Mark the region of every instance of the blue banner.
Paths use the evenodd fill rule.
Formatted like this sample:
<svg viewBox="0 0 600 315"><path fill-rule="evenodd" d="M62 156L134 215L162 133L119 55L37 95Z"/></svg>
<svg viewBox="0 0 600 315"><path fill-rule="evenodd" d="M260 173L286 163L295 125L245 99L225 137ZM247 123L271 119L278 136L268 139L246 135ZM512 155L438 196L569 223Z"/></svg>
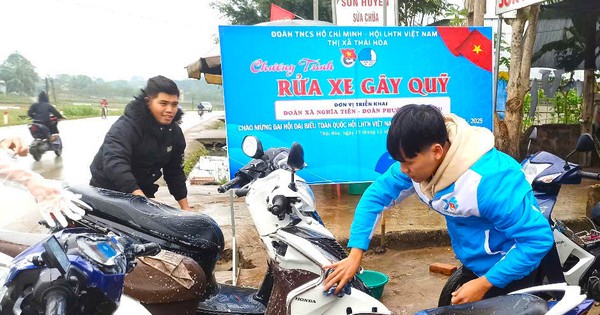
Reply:
<svg viewBox="0 0 600 315"><path fill-rule="evenodd" d="M451 112L465 118L470 124L492 128L492 59L491 28L420 27L252 26L220 26L220 37L230 177L250 159L241 152L241 141L245 135L257 135L265 148L278 147L290 147L294 141L303 145L307 166L298 174L311 183L346 183L372 181L393 162L386 150L387 129L396 110L406 104L432 104L447 113Z"/></svg>

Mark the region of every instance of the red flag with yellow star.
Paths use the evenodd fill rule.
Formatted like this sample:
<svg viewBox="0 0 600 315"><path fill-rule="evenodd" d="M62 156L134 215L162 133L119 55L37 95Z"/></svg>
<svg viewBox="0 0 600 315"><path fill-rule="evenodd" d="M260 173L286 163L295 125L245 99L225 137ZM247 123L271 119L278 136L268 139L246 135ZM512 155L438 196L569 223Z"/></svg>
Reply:
<svg viewBox="0 0 600 315"><path fill-rule="evenodd" d="M469 35L463 42L462 44L457 47L456 52L469 60L473 63L487 71L492 71L492 45L491 41L477 30L473 30Z"/></svg>
<svg viewBox="0 0 600 315"><path fill-rule="evenodd" d="M470 31L469 28L463 27L438 27L436 28L442 40L450 52L456 56L462 56L483 69L491 72L492 66L492 42L480 32L477 30Z"/></svg>
<svg viewBox="0 0 600 315"><path fill-rule="evenodd" d="M271 8L270 21L281 20L290 20L295 18L295 14L278 6L274 4L271 4Z"/></svg>
<svg viewBox="0 0 600 315"><path fill-rule="evenodd" d="M455 51L470 34L469 28L463 27L437 27L437 32L441 37L444 43L451 53L452 53L456 56L460 55Z"/></svg>
<svg viewBox="0 0 600 315"><path fill-rule="evenodd" d="M344 58L356 59L357 57L356 53L354 48L350 48L352 49L341 49L341 51L343 55Z"/></svg>

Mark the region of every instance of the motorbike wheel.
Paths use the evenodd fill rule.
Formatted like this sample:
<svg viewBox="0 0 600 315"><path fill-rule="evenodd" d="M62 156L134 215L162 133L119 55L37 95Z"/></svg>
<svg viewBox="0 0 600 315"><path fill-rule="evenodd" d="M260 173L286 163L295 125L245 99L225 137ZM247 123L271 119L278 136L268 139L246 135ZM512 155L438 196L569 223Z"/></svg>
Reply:
<svg viewBox="0 0 600 315"><path fill-rule="evenodd" d="M461 281L463 271L463 267L461 266L449 277L440 294L438 303L438 307L451 305L452 292L456 291L463 283Z"/></svg>
<svg viewBox="0 0 600 315"><path fill-rule="evenodd" d="M56 156L61 156L62 154L62 148L54 150Z"/></svg>
<svg viewBox="0 0 600 315"><path fill-rule="evenodd" d="M30 152L33 157L35 161L39 161L41 158L42 154L35 148L30 148Z"/></svg>

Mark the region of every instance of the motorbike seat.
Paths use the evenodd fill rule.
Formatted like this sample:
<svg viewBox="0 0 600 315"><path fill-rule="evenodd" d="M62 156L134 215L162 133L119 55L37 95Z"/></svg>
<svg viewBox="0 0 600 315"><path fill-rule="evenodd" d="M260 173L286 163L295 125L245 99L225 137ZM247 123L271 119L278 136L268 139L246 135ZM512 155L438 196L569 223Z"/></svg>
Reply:
<svg viewBox="0 0 600 315"><path fill-rule="evenodd" d="M172 308L177 305L180 307L187 305L189 301L194 302L189 307L193 313L201 300L205 295L207 287L207 280L203 271L197 263L189 257L179 256L182 260L176 269L180 272L187 272L191 283L191 287L185 287L180 283L175 280L174 276L168 275L145 263L141 262L136 265L132 272L125 277L124 289L124 293L134 298L144 304L166 304L166 306ZM182 312L171 309L171 314L190 314L190 312ZM175 257L179 255L171 253L169 257Z"/></svg>
<svg viewBox="0 0 600 315"><path fill-rule="evenodd" d="M419 311L414 315L439 315L446 314L461 315L484 314L507 315L530 314L546 314L548 311L548 303L538 296L527 294L515 294L513 295L504 295L469 303L440 307Z"/></svg>
<svg viewBox="0 0 600 315"><path fill-rule="evenodd" d="M156 202L144 197L86 185L72 186L68 188L74 193L83 195L81 200L95 209L88 214L121 224L138 231L155 236L162 239L166 239L174 243L200 249L214 248L220 252L224 246L223 234L215 221L210 217L200 213L184 211Z"/></svg>
<svg viewBox="0 0 600 315"><path fill-rule="evenodd" d="M34 121L34 122L28 125L28 127L33 138L38 139L48 139L50 136L50 129L39 121Z"/></svg>

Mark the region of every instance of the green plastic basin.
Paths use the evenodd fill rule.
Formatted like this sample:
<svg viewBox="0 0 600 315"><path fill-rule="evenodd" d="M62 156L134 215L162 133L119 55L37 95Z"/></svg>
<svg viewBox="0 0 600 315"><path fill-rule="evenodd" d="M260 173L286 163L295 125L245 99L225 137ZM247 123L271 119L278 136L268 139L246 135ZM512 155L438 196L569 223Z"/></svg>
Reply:
<svg viewBox="0 0 600 315"><path fill-rule="evenodd" d="M377 271L371 270L363 270L363 272L357 275L370 290L373 297L380 299L384 289L385 284L389 281L388 276L383 273Z"/></svg>
<svg viewBox="0 0 600 315"><path fill-rule="evenodd" d="M357 183L349 184L348 187L348 193L351 195L362 195L367 188L371 185L371 182L368 182L364 183Z"/></svg>

